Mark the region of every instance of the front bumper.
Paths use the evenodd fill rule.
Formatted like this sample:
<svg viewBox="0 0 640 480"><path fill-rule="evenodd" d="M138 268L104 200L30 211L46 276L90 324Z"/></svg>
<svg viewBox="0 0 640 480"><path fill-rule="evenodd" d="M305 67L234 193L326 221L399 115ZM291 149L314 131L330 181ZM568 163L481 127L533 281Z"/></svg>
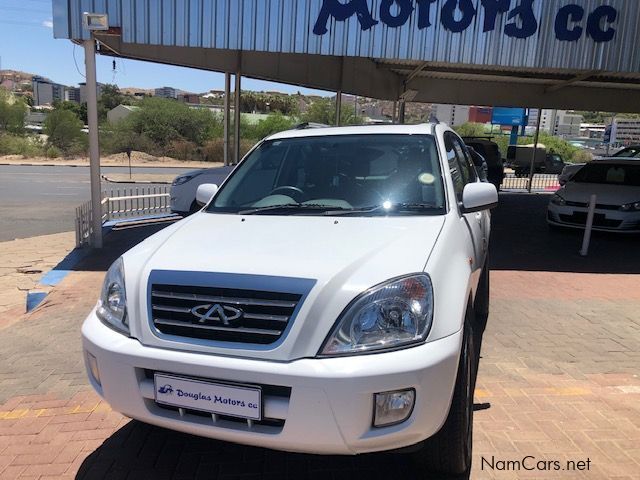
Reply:
<svg viewBox="0 0 640 480"><path fill-rule="evenodd" d="M609 232L640 233L640 212L625 212L618 210L601 209L596 208L594 217L593 230ZM571 206L560 206L550 203L548 207L547 216L547 222L552 225L580 229L584 229L586 224L587 208Z"/></svg>
<svg viewBox="0 0 640 480"><path fill-rule="evenodd" d="M354 454L395 449L415 444L437 433L447 417L455 382L462 336L461 332L427 344L393 352L338 358L308 358L284 363L242 358L226 357L147 347L106 327L92 312L81 327L86 361L88 352L96 358L100 375L100 384L89 374L93 388L111 404L113 409L140 421L183 432L232 442L274 449L319 454ZM154 372L263 386L264 421L249 425L246 421L218 420L193 412L180 412L162 407L155 403L153 376ZM416 404L410 417L402 424L381 428L372 428L374 393L396 390L414 387L416 391Z"/></svg>

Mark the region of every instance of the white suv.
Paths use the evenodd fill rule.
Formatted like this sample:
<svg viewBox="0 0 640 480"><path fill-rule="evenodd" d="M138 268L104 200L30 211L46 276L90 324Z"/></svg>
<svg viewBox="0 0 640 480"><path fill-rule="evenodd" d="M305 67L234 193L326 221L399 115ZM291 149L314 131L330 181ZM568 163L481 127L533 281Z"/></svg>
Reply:
<svg viewBox="0 0 640 480"><path fill-rule="evenodd" d="M201 211L157 233L123 255L107 272L100 300L82 327L86 363L92 385L117 411L144 422L207 437L275 449L322 454L356 454L409 447L427 469L459 473L470 469L474 382L479 352L476 342L488 315L489 275L487 252L490 229L490 210L499 200L493 184L479 182L465 144L444 124L421 125L330 128L288 131L268 137L250 152L221 187L202 185L197 193L208 205Z"/></svg>

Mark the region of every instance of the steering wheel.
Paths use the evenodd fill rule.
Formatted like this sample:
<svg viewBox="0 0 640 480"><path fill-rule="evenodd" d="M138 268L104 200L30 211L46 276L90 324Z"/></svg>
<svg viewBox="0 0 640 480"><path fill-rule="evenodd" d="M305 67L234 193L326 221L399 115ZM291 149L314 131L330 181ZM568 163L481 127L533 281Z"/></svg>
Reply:
<svg viewBox="0 0 640 480"><path fill-rule="evenodd" d="M268 195L274 195L279 193L284 194L294 199L297 203L302 203L306 195L304 191L298 187L292 186L281 186L272 190Z"/></svg>

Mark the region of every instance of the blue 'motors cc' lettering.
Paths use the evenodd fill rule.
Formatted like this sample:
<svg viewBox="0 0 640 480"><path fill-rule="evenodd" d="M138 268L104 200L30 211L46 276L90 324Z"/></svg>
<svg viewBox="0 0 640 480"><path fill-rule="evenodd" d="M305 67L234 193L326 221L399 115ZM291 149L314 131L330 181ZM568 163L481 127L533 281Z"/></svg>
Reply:
<svg viewBox="0 0 640 480"><path fill-rule="evenodd" d="M592 37L595 42L607 42L613 39L616 30L610 27L605 30L601 29L602 20L605 19L607 23L612 23L616 21L618 13L616 9L608 5L603 5L596 8L589 16L587 24L587 34Z"/></svg>
<svg viewBox="0 0 640 480"><path fill-rule="evenodd" d="M559 9L555 22L555 32L557 40L570 41L577 41L581 36L584 29L580 26L574 26L570 30L569 26L569 22L579 22L583 19L585 11L583 7L575 4L569 4Z"/></svg>
<svg viewBox="0 0 640 480"><path fill-rule="evenodd" d="M471 0L447 0L443 6L441 12L441 22L446 29L456 33L462 32L468 28L472 22L476 14L476 10ZM462 15L460 19L456 20L454 13L457 7L458 7Z"/></svg>
<svg viewBox="0 0 640 480"><path fill-rule="evenodd" d="M338 0L324 0L321 10L313 30L314 34L319 35L323 35L328 32L327 25L330 16L334 18L338 21L344 21L350 17L355 13L363 30L368 30L379 22L374 20L370 12L367 4L367 0L351 0L347 3L343 4Z"/></svg>
<svg viewBox="0 0 640 480"><path fill-rule="evenodd" d="M380 7L380 18L383 23L390 27L395 28L404 25L408 20L413 10L412 0L382 0ZM391 7L396 2L399 12L394 16L391 12Z"/></svg>
<svg viewBox="0 0 640 480"><path fill-rule="evenodd" d="M521 22L521 26L518 26L515 21L507 24L504 30L505 34L510 37L521 38L527 38L535 34L538 28L538 23L533 10L533 0L522 0L520 4L513 9L508 15L508 19L513 19L520 16Z"/></svg>
<svg viewBox="0 0 640 480"><path fill-rule="evenodd" d="M495 30L495 24L497 17L498 13L505 13L509 12L511 0L481 0L482 5L484 9L484 19L483 32L487 32Z"/></svg>

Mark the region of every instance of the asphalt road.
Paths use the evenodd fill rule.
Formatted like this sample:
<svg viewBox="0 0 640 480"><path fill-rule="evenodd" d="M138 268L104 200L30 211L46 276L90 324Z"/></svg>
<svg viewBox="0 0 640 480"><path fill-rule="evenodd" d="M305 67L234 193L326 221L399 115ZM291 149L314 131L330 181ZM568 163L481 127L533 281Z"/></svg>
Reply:
<svg viewBox="0 0 640 480"><path fill-rule="evenodd" d="M89 167L47 166L0 166L0 241L2 241L74 230L75 208L82 203L90 199ZM180 174L193 168L141 168L133 168L134 173L145 174ZM128 173L128 167L102 167L102 175L108 175L112 173ZM103 182L103 188L132 187L128 184L112 184Z"/></svg>

